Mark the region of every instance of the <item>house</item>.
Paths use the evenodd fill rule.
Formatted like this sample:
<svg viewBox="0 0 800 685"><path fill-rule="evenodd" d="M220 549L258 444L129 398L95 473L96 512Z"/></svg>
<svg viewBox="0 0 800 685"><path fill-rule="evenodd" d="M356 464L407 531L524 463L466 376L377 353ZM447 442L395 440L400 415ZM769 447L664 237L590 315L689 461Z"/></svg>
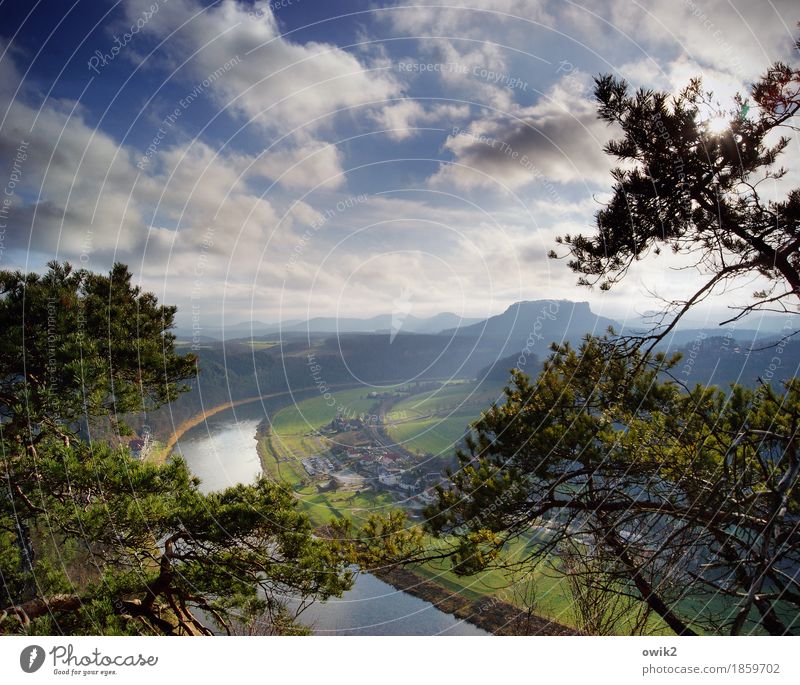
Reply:
<svg viewBox="0 0 800 685"><path fill-rule="evenodd" d="M430 491L423 491L417 496L419 501L424 505L428 506L435 503L437 499L436 495Z"/></svg>
<svg viewBox="0 0 800 685"><path fill-rule="evenodd" d="M399 484L399 479L396 474L386 473L381 473L378 477L379 482L384 485L389 486L395 486Z"/></svg>

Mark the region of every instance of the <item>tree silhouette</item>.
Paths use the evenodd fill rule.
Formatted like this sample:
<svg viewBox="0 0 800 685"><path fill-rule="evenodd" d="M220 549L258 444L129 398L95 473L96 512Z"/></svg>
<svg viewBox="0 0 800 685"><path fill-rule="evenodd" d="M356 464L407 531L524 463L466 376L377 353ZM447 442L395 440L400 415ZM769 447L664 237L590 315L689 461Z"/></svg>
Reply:
<svg viewBox="0 0 800 685"><path fill-rule="evenodd" d="M569 267L580 275L579 284L608 289L623 279L633 263L666 247L686 257L708 280L685 300L670 300L663 316L656 319L650 337L664 337L689 308L740 276L759 274L767 279L768 287L753 294L754 301L740 308L733 321L754 310L791 311L800 295L800 189L792 189L780 201L764 198L763 183L783 177L787 171L776 164L790 141L781 131L797 130L794 121L800 107L800 70L777 62L750 88L750 100L737 95L729 109L721 109L696 78L677 96L642 88L632 94L626 81L607 75L595 79L600 118L621 128L623 136L606 144L606 152L621 163L613 172L612 198L596 215L595 235L564 235L556 241L568 248Z"/></svg>

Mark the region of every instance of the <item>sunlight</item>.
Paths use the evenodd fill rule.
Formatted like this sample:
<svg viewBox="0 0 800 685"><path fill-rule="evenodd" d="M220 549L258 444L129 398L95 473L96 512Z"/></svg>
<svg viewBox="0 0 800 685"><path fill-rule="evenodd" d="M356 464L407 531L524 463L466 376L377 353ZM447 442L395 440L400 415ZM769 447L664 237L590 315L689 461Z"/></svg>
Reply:
<svg viewBox="0 0 800 685"><path fill-rule="evenodd" d="M712 134L719 135L728 130L730 126L730 122L728 117L723 115L716 115L709 118L706 122L708 129Z"/></svg>

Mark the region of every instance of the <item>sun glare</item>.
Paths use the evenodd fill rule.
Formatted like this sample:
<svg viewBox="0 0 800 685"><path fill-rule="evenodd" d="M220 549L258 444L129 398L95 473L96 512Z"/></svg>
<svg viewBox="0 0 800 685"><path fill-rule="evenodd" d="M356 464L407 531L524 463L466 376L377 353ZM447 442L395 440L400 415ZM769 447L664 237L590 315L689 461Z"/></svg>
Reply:
<svg viewBox="0 0 800 685"><path fill-rule="evenodd" d="M708 130L712 133L718 135L729 129L730 123L728 117L719 115L708 118L707 124Z"/></svg>

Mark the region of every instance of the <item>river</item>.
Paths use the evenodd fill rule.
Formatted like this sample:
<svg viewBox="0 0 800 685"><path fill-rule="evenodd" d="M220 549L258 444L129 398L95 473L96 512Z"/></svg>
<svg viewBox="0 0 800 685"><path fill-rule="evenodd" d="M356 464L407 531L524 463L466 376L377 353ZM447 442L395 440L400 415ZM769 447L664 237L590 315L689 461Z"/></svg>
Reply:
<svg viewBox="0 0 800 685"><path fill-rule="evenodd" d="M300 620L318 635L488 635L487 631L439 610L431 603L399 590L369 574L359 574L352 588L341 597L314 604L301 615ZM222 412L186 432L178 442L175 449L183 455L193 473L201 479L201 489L206 492L224 488L240 482L250 483L262 472L254 438L257 427L265 412L258 402Z"/></svg>

